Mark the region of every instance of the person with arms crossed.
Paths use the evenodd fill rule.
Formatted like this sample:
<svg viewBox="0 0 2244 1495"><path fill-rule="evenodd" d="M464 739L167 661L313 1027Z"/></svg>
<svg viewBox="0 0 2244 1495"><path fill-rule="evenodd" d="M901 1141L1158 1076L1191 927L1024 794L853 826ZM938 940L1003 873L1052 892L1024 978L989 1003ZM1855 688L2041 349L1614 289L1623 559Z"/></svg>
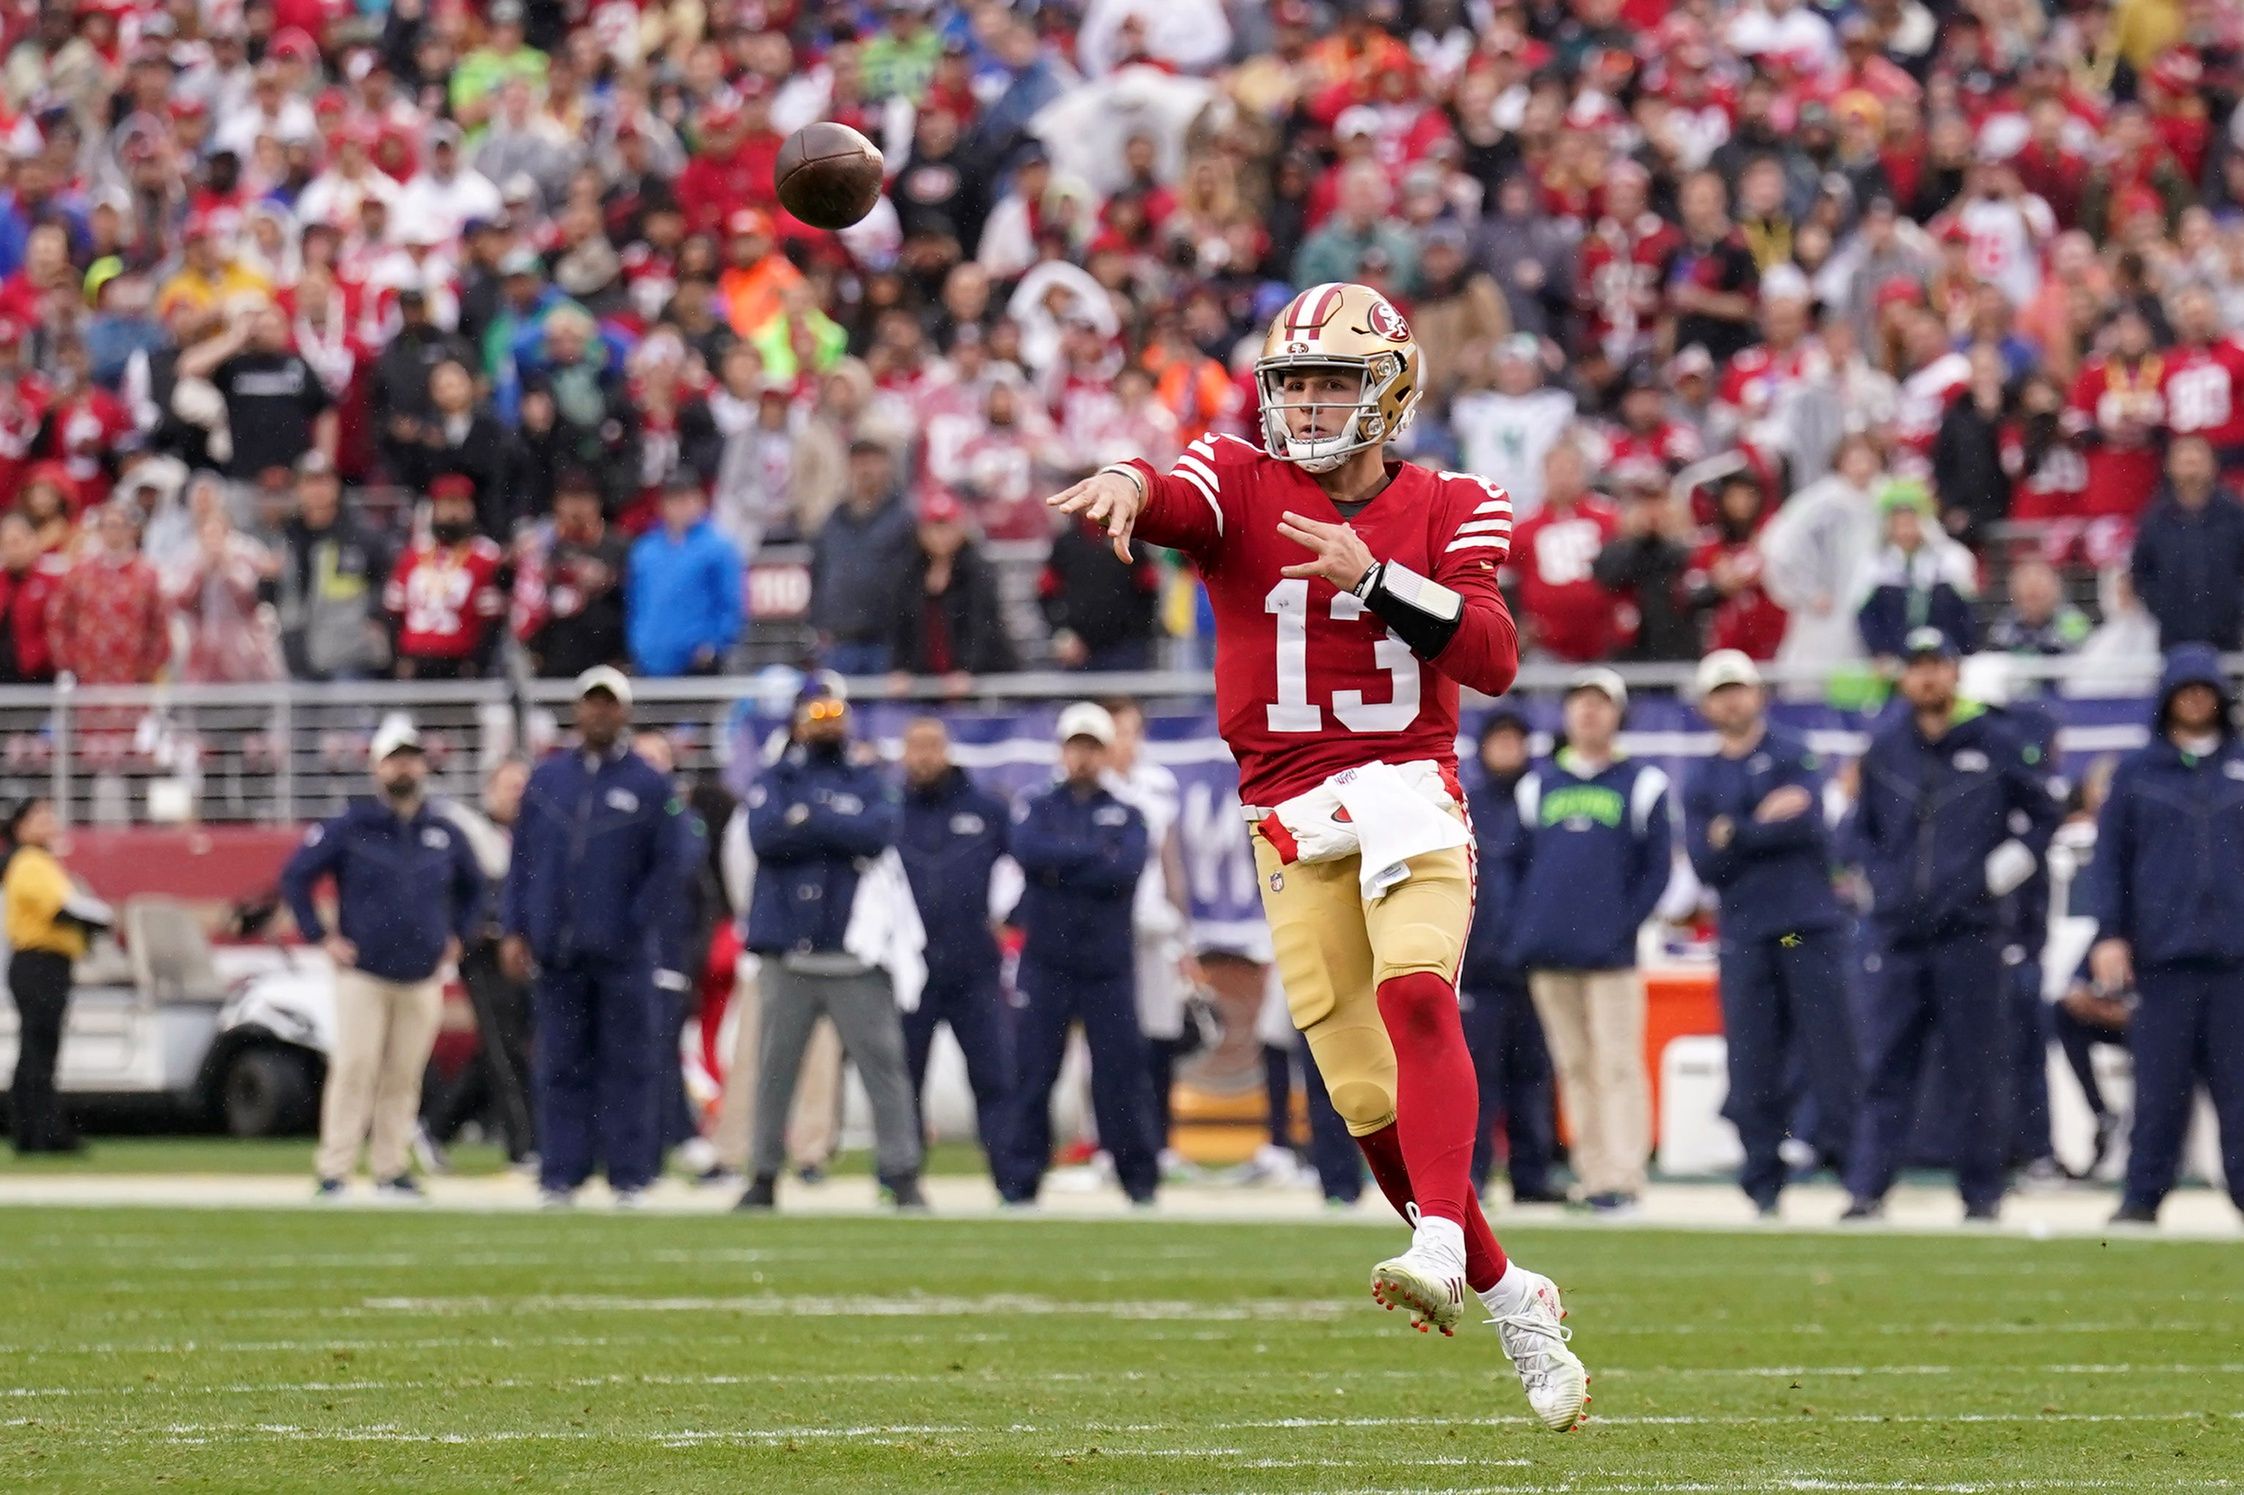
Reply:
<svg viewBox="0 0 2244 1495"><path fill-rule="evenodd" d="M1687 851L1702 883L1716 892L1720 905L1720 992L1728 1050L1729 1096L1723 1112L1737 1126L1746 1156L1739 1183L1763 1218L1774 1218L1786 1170L1779 1151L1787 1127L1787 1071L1794 1050L1804 1053L1819 1135L1812 1139L1823 1159L1842 1169L1858 1110L1860 1082L1846 989L1847 919L1833 886L1834 853L1822 810L1822 778L1816 756L1799 737L1769 722L1758 667L1739 650L1719 650L1702 660L1694 682L1700 714L1718 735L1715 753L1692 761L1683 796Z"/></svg>
<svg viewBox="0 0 2244 1495"><path fill-rule="evenodd" d="M1255 366L1267 452L1233 437L1202 437L1164 474L1140 460L1108 467L1048 502L1101 526L1122 558L1135 538L1180 549L1199 566L1217 619L1216 697L1221 730L1239 764L1265 907L1293 1017L1385 1196L1415 1224L1410 1248L1373 1268L1374 1296L1407 1308L1418 1327L1454 1330L1469 1291L1481 1295L1539 1419L1555 1431L1575 1427L1587 1402L1586 1372L1567 1346L1556 1285L1506 1259L1469 1182L1477 1090L1453 984L1471 916L1471 854L1455 760L1460 686L1500 694L1517 672L1517 633L1496 584L1511 528L1510 499L1487 481L1390 462L1383 449L1415 413L1423 361L1405 320L1384 297L1366 287L1327 282L1297 295L1275 318ZM1373 813L1334 821L1349 798Z"/></svg>

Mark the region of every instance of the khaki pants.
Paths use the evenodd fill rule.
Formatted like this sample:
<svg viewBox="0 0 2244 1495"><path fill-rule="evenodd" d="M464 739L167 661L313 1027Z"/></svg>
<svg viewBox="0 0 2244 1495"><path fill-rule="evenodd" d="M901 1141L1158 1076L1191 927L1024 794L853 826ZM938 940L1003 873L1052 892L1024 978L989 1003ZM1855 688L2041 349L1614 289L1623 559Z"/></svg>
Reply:
<svg viewBox="0 0 2244 1495"><path fill-rule="evenodd" d="M367 1146L370 1171L378 1181L406 1174L419 1105L422 1081L439 1027L443 988L435 976L418 982L392 982L355 970L340 970L335 975L336 1035L324 1088L316 1170L319 1177L341 1179L353 1172L362 1143Z"/></svg>
<svg viewBox="0 0 2244 1495"><path fill-rule="evenodd" d="M1467 848L1452 848L1411 859L1410 876L1379 899L1366 903L1361 894L1359 856L1286 866L1258 829L1250 835L1275 956L1292 1022L1305 1036L1330 1098L1354 1137L1373 1134L1395 1121L1397 1073L1393 1046L1378 1006L1377 986L1394 976L1426 971L1454 981L1471 920L1474 881Z"/></svg>
<svg viewBox="0 0 2244 1495"><path fill-rule="evenodd" d="M1639 971L1629 969L1606 971L1534 971L1529 985L1554 1061L1562 1103L1571 1132L1571 1155L1582 1194L1640 1194L1645 1185L1651 1135L1650 1089L1645 1057L1646 995Z"/></svg>
<svg viewBox="0 0 2244 1495"><path fill-rule="evenodd" d="M825 1166L838 1148L843 1053L840 1038L831 1020L820 1019L804 1056L787 1129L787 1156L794 1167ZM737 1019L736 1036L711 1140L720 1165L736 1173L747 1172L760 1057L762 1006L757 973L744 963L732 1000Z"/></svg>

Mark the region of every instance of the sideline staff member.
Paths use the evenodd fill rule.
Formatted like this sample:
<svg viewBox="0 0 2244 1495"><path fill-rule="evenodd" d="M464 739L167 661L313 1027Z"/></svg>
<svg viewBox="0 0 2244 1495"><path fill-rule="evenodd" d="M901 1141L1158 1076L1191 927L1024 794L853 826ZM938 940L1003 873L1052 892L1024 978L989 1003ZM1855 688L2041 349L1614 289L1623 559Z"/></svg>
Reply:
<svg viewBox="0 0 2244 1495"><path fill-rule="evenodd" d="M50 849L60 827L51 802L36 797L22 802L8 818L7 829L13 849L0 887L7 936L13 951L8 968L8 986L18 1011L20 1043L12 1094L12 1133L17 1153L73 1153L83 1146L67 1125L54 1082L74 962L86 952L88 927L106 927L113 920L108 906L77 888Z"/></svg>
<svg viewBox="0 0 2244 1495"><path fill-rule="evenodd" d="M339 1198L363 1143L378 1190L392 1198L419 1199L422 1192L407 1169L423 1081L441 1017L442 969L458 960L463 940L475 934L487 886L465 838L447 816L429 807L424 796L426 767L418 734L402 717L382 725L371 746L372 772L380 798L357 798L338 817L312 827L281 873L280 887L304 939L323 944L335 968L336 1044L323 1090L320 1134L315 1163L319 1198ZM330 930L313 900L313 888L331 875L336 888L336 926Z"/></svg>
<svg viewBox="0 0 2244 1495"><path fill-rule="evenodd" d="M665 776L631 751L624 735L632 699L630 681L614 667L598 666L577 677L576 745L548 756L533 772L517 818L513 854L502 900L501 965L511 980L533 980L535 1113L544 1204L566 1208L601 1158L618 1205L632 1208L657 1172L656 1090L662 1057L654 980L657 941L676 915L686 873L701 852L692 823Z"/></svg>

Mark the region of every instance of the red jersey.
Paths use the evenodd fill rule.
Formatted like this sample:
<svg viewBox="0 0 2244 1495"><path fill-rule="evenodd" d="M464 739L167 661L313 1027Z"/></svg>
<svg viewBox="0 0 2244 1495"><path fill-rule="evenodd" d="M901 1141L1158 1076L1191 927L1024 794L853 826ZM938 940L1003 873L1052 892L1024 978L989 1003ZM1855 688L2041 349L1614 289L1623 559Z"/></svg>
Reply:
<svg viewBox="0 0 2244 1495"><path fill-rule="evenodd" d="M1726 562L1733 575L1744 577L1746 583L1714 605L1710 619L1711 648L1739 649L1756 660L1773 660L1787 627L1787 614L1762 587L1763 556L1751 537L1740 541L1713 539L1702 543L1693 553L1684 585L1692 591L1712 586L1712 572L1718 562Z"/></svg>
<svg viewBox="0 0 2244 1495"><path fill-rule="evenodd" d="M1631 463L1651 462L1659 466L1665 475L1672 475L1705 455L1702 442L1697 432L1679 423L1664 420L1650 432L1639 434L1623 426L1615 427L1608 438L1609 451L1606 466L1609 472Z"/></svg>
<svg viewBox="0 0 2244 1495"><path fill-rule="evenodd" d="M1578 302L1589 315L1592 333L1611 356L1625 356L1646 344L1663 306L1664 279L1668 261L1683 242L1679 230L1648 211L1626 226L1609 216L1598 221L1582 247Z"/></svg>
<svg viewBox="0 0 2244 1495"><path fill-rule="evenodd" d="M2088 480L2086 463L2075 445L2061 437L2044 448L2030 473L2027 469L2029 442L2023 421L2005 421L1998 434L1998 450L2004 470L2013 483L2009 517L2022 521L2050 521L2076 519L2082 514Z"/></svg>
<svg viewBox="0 0 2244 1495"><path fill-rule="evenodd" d="M1591 494L1563 509L1549 505L1522 523L1517 537L1512 568L1519 577L1519 595L1533 641L1566 660L1581 662L1605 658L1624 640L1619 597L1594 579L1593 567L1599 553L1618 533L1618 516L1610 502Z"/></svg>
<svg viewBox="0 0 2244 1495"><path fill-rule="evenodd" d="M1338 524L1342 516L1308 474L1238 438L1214 435L1195 442L1166 475L1140 461L1131 464L1148 482L1148 498L1135 526L1138 539L1179 549L1197 564L1212 605L1216 631L1215 691L1220 730L1239 765L1242 803L1273 806L1346 769L1370 762L1435 761L1454 772L1461 685L1494 695L1509 687L1517 667L1517 635L1497 585L1497 569L1508 553L1512 505L1503 490L1478 477L1400 465L1386 488L1348 521L1377 559L1395 562L1456 591L1465 601L1459 628L1435 660L1423 661L1352 596L1321 579L1282 577L1310 554L1277 531L1285 512Z"/></svg>
<svg viewBox="0 0 2244 1495"><path fill-rule="evenodd" d="M2164 401L2167 430L2175 436L2201 435L2218 449L2244 443L2244 346L2224 338L2208 346L2180 345L2166 351L2160 391Z"/></svg>
<svg viewBox="0 0 2244 1495"><path fill-rule="evenodd" d="M43 556L22 572L0 570L0 669L0 680L9 683L41 683L52 680L56 672L49 626L50 609L67 569L60 556Z"/></svg>
<svg viewBox="0 0 2244 1495"><path fill-rule="evenodd" d="M52 451L72 481L75 493L74 514L107 502L112 488L108 459L123 449L136 430L129 410L118 397L100 386L89 386L54 406L48 429Z"/></svg>
<svg viewBox="0 0 2244 1495"><path fill-rule="evenodd" d="M497 583L504 554L489 538L477 537L458 547L419 544L400 558L384 592L384 608L401 619L397 651L405 658L456 660L472 657L487 633L507 611L507 602Z"/></svg>
<svg viewBox="0 0 2244 1495"><path fill-rule="evenodd" d="M2166 416L2161 390L2165 381L2166 359L2152 353L2129 369L2117 359L2098 358L2083 369L2073 391L2066 422L2069 433L2084 437L2087 472L2081 512L2086 517L2136 517L2147 504L2162 475L2157 433Z"/></svg>

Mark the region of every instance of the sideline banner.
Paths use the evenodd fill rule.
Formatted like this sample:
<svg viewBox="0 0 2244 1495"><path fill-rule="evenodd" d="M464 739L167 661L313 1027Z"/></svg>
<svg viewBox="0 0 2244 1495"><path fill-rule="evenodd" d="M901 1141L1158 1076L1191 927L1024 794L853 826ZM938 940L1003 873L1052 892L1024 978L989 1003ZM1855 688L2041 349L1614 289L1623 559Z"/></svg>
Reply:
<svg viewBox="0 0 2244 1495"><path fill-rule="evenodd" d="M1149 721L1149 753L1178 778L1182 807L1180 827L1199 946L1266 960L1268 946L1244 824L1238 813L1236 766L1218 736L1212 705L1197 709L1163 710ZM992 710L953 708L941 712L954 737L956 759L993 792L1015 797L1051 781L1058 752L1052 739L1058 704ZM2046 699L2034 702L2058 719L2063 772L2075 776L2097 756L2129 750L2145 741L2149 704L2141 699ZM1632 702L1622 741L1625 751L1659 760L1679 784L1688 760L1712 752L1714 739L1691 708L1671 697L1645 697ZM749 699L738 705L730 723L729 785L743 793L785 726L785 704ZM1778 702L1771 713L1835 761L1858 754L1875 719L1860 713ZM893 760L903 727L924 710L900 703L859 702L859 731ZM1559 723L1558 703L1547 697L1523 701L1542 751ZM1486 711L1466 712L1464 757Z"/></svg>

